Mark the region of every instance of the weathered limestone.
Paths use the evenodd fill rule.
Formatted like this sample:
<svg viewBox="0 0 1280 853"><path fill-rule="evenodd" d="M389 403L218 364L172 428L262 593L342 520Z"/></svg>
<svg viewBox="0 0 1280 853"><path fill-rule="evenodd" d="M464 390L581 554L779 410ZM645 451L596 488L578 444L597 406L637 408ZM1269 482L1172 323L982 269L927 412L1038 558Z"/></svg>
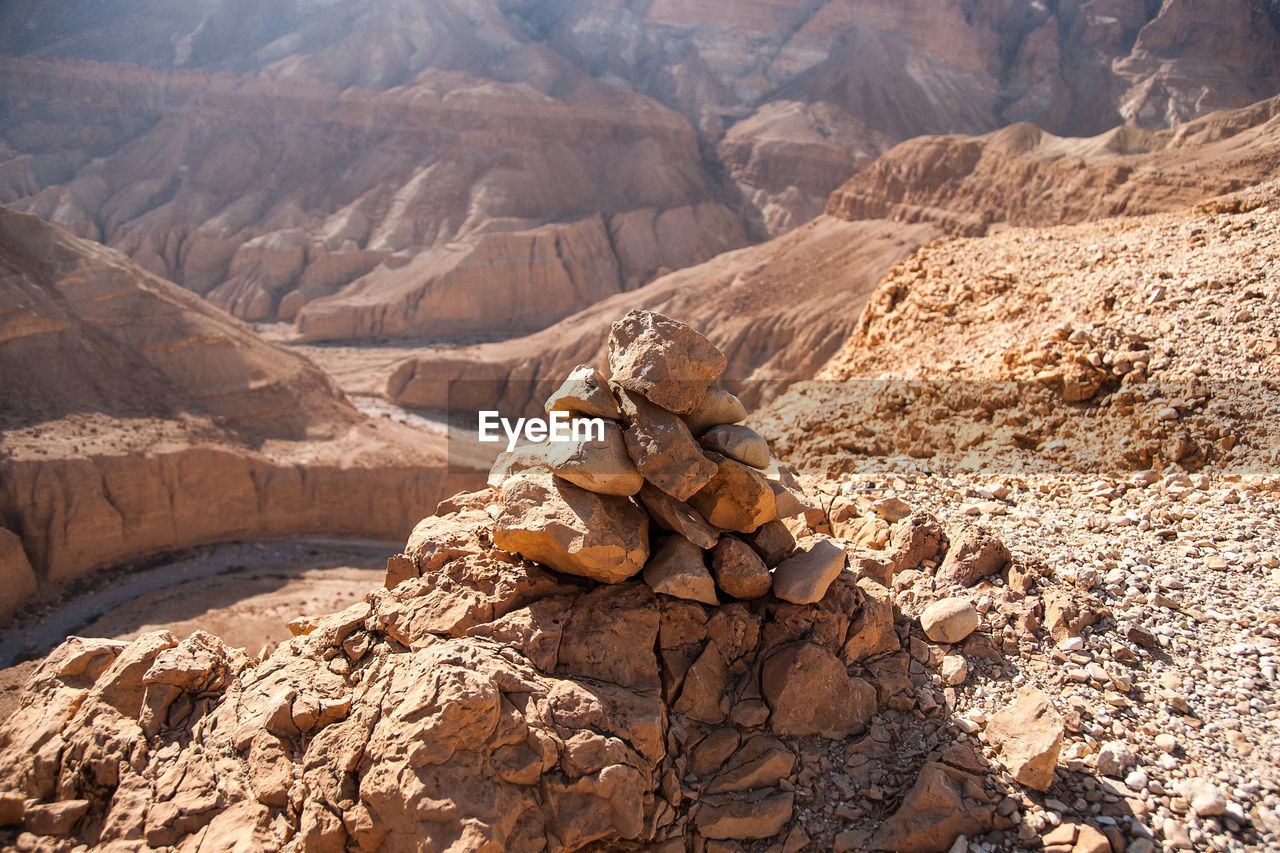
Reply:
<svg viewBox="0 0 1280 853"><path fill-rule="evenodd" d="M845 548L828 537L818 535L801 540L797 545L795 554L779 563L774 573L774 592L777 597L796 604L811 604L822 599L830 585L845 567Z"/></svg>
<svg viewBox="0 0 1280 853"><path fill-rule="evenodd" d="M1051 785L1064 734L1064 721L1053 705L1048 695L1032 686L1021 688L1011 705L998 712L991 718L986 730L987 738L1000 752L1000 760L1014 777L1023 785L1045 792Z"/></svg>
<svg viewBox="0 0 1280 853"><path fill-rule="evenodd" d="M717 425L707 431L700 440L703 447L758 469L766 469L769 465L771 457L770 448L764 438L748 427L739 424Z"/></svg>
<svg viewBox="0 0 1280 853"><path fill-rule="evenodd" d="M710 524L723 529L743 533L750 533L777 517L774 495L767 482L761 474L748 466L715 453L707 453L705 457L717 468L703 487L689 497L690 504L700 512Z"/></svg>
<svg viewBox="0 0 1280 853"><path fill-rule="evenodd" d="M935 642L944 643L955 643L964 639L978 627L980 620L978 612L967 598L959 597L952 597L935 602L927 607L920 616L920 623L926 635Z"/></svg>
<svg viewBox="0 0 1280 853"><path fill-rule="evenodd" d="M646 396L650 401L670 412L689 414L697 409L710 385L725 369L728 361L707 339L686 325L659 314L634 310L613 325L609 338L609 363L613 380L623 387Z"/></svg>
<svg viewBox="0 0 1280 853"><path fill-rule="evenodd" d="M620 388L618 394L624 416L628 424L625 434L626 447L640 473L651 483L679 501L687 500L712 479L716 472L716 465L707 459L685 424L678 416L652 403L640 394Z"/></svg>
<svg viewBox="0 0 1280 853"><path fill-rule="evenodd" d="M550 395L544 405L544 410L548 413L559 411L586 417L598 417L616 420L621 419L621 412L604 376L597 370L587 365L580 365L572 370L562 385Z"/></svg>
<svg viewBox="0 0 1280 853"><path fill-rule="evenodd" d="M561 571L609 583L625 580L640 571L649 555L648 517L633 501L622 497L598 495L543 472L531 471L518 474L504 482L501 492L502 502L496 517L493 536L495 545Z"/></svg>

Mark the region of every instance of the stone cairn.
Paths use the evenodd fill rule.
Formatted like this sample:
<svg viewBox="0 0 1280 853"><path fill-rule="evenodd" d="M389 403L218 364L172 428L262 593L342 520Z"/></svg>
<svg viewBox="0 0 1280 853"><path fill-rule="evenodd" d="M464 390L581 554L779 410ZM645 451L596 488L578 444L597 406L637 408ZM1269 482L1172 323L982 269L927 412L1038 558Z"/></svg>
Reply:
<svg viewBox="0 0 1280 853"><path fill-rule="evenodd" d="M752 601L770 594L798 605L819 601L844 566L845 550L828 537L814 534L797 541L783 519L798 516L797 531L821 513L758 433L738 423L747 416L743 403L716 383L727 360L707 339L686 325L654 313L634 311L613 326L609 340L610 379L588 366L578 366L544 404L547 412L603 419L604 438L528 445L500 455L487 482L501 496L493 531L494 545L559 571L607 583L621 582L639 573L654 592L713 605L726 598Z"/></svg>

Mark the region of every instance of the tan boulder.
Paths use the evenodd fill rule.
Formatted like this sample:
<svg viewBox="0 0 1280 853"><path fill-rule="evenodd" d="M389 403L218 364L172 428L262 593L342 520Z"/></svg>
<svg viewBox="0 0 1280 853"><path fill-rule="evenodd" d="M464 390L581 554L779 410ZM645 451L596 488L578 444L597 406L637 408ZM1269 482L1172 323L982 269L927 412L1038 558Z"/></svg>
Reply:
<svg viewBox="0 0 1280 853"><path fill-rule="evenodd" d="M801 605L814 603L822 599L831 583L838 577L844 568L846 551L842 545L826 536L820 534L799 539L794 554L780 562L774 571L773 589L776 596L782 600Z"/></svg>
<svg viewBox="0 0 1280 853"><path fill-rule="evenodd" d="M685 501L710 481L716 474L715 463L707 459L685 424L679 417L649 401L638 393L618 388L618 397L628 426L624 435L626 447L638 470L645 479L677 500Z"/></svg>
<svg viewBox="0 0 1280 853"><path fill-rule="evenodd" d="M800 642L783 647L766 660L761 671L761 688L771 711L770 726L777 734L800 737L818 734L830 739L863 732L877 708L876 688L866 681L848 675L844 664L827 649L814 643Z"/></svg>
<svg viewBox="0 0 1280 853"><path fill-rule="evenodd" d="M713 426L699 439L703 447L758 469L766 469L770 464L771 452L767 441L755 431L743 425L736 424Z"/></svg>
<svg viewBox="0 0 1280 853"><path fill-rule="evenodd" d="M700 436L716 425L737 423L748 417L745 407L737 397L717 384L711 384L699 406L692 412L685 416L685 420L693 434Z"/></svg>
<svg viewBox="0 0 1280 853"><path fill-rule="evenodd" d="M502 502L494 521L493 542L498 547L560 571L610 583L625 580L641 570L649 555L648 534L648 516L632 501L621 496L598 495L555 477L548 472L532 471L518 474L504 482L501 492Z"/></svg>
<svg viewBox="0 0 1280 853"><path fill-rule="evenodd" d="M630 390L644 395L653 403L671 412L687 414L697 410L710 384L724 371L727 364L725 356L703 336L688 326L663 315L641 310L633 310L611 327L609 338L609 364L613 381Z"/></svg>
<svg viewBox="0 0 1280 853"><path fill-rule="evenodd" d="M1064 720L1060 713L1055 709L1049 696L1034 687L1027 686L1019 690L1012 704L993 715L986 729L987 740L999 750L999 760L1020 784L1045 792L1051 785L1064 734Z"/></svg>
<svg viewBox="0 0 1280 853"><path fill-rule="evenodd" d="M662 529L680 534L702 549L710 549L714 547L720 536L719 530L709 525L699 512L687 503L676 499L646 481L642 486L638 494L638 499L651 516L653 521Z"/></svg>
<svg viewBox="0 0 1280 853"><path fill-rule="evenodd" d="M664 537L655 544L653 553L643 571L644 580L654 592L717 606L716 586L706 566L704 551L682 536L676 534Z"/></svg>
<svg viewBox="0 0 1280 853"><path fill-rule="evenodd" d="M572 370L562 385L550 395L544 405L544 410L548 413L559 411L587 417L597 417L617 420L621 418L621 411L605 377L596 369L587 365L579 365Z"/></svg>
<svg viewBox="0 0 1280 853"><path fill-rule="evenodd" d="M777 517L774 495L767 482L760 473L741 463L715 453L707 453L705 458L715 466L714 474L699 491L689 497L689 503L703 515L710 524L723 529L747 534Z"/></svg>
<svg viewBox="0 0 1280 853"><path fill-rule="evenodd" d="M770 572L762 559L751 546L734 536L724 535L712 552L712 567L716 583L725 593L739 599L748 600L762 597L770 591L772 584Z"/></svg>
<svg viewBox="0 0 1280 853"><path fill-rule="evenodd" d="M491 489L499 491L506 480L522 471L546 468L546 454L543 444L524 444L498 454L491 466L486 482Z"/></svg>
<svg viewBox="0 0 1280 853"><path fill-rule="evenodd" d="M627 496L637 494L644 481L628 452L621 428L614 421L604 420L596 422L603 431L603 438L599 439L584 437L578 440L549 442L544 443L546 467L556 475L587 490L600 494Z"/></svg>
<svg viewBox="0 0 1280 853"><path fill-rule="evenodd" d="M942 582L968 587L987 577L1002 571L1009 563L1012 558L1010 551L998 538L985 528L977 525L968 525L952 539L936 576Z"/></svg>
<svg viewBox="0 0 1280 853"><path fill-rule="evenodd" d="M978 626L980 622L979 614L969 599L962 597L949 597L931 604L921 613L920 622L927 637L936 643L957 643L969 636Z"/></svg>

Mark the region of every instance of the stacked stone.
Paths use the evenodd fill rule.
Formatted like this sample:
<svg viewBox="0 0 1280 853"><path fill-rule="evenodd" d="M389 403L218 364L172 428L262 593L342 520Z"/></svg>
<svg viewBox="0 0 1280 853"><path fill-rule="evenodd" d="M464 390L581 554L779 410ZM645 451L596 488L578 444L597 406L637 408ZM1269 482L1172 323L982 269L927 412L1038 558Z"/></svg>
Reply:
<svg viewBox="0 0 1280 853"><path fill-rule="evenodd" d="M770 594L799 605L817 602L844 567L845 549L827 536L813 535L795 539L792 530L805 531L804 514L817 511L762 437L740 423L747 414L740 400L716 383L726 366L726 357L703 336L685 324L653 312L633 311L612 326L609 342L609 378L590 366L578 366L546 402L545 411L604 420L604 438L526 445L498 457L488 482L500 495L492 532L495 545L562 572L614 584L639 574L655 592L715 605L722 596L750 601Z"/></svg>

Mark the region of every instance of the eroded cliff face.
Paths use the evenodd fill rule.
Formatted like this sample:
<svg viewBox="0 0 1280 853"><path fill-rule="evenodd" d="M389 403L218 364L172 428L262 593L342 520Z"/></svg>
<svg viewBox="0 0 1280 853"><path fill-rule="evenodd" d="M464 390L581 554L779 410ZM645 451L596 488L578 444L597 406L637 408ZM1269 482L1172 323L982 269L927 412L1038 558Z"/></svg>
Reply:
<svg viewBox="0 0 1280 853"><path fill-rule="evenodd" d="M925 137L902 143L845 183L831 197L826 213L842 219L888 218L906 222L933 222L954 235L981 236L994 224L1045 225L1176 210L1219 194L1280 177L1280 96L1241 109L1219 112L1159 133L1123 126L1091 138L1061 138L1025 123L976 137L954 136Z"/></svg>
<svg viewBox="0 0 1280 853"><path fill-rule="evenodd" d="M901 144L834 192L825 215L779 238L661 278L638 291L620 294L541 332L521 338L427 354L403 361L388 379L387 397L409 407L488 407L483 399L465 400L466 382L450 391L449 382L467 380L513 413L538 404L535 380L554 376L580 363L602 364L609 318L636 307L659 311L702 328L730 360L725 377L750 404L760 403L792 382L810 378L853 332L878 283L896 262L944 235L983 235L993 224L1047 225L1118 215L1177 210L1219 194L1280 178L1280 102L1274 98L1239 110L1219 112L1176 129L1154 133L1123 127L1093 138L1060 138L1023 124L978 137L928 137Z"/></svg>
<svg viewBox="0 0 1280 853"><path fill-rule="evenodd" d="M469 480L463 475L450 481L442 441L398 425L372 423L356 410L330 380L306 359L256 337L245 325L171 283L146 273L113 250L72 236L31 216L0 209L0 390L0 525L4 532L2 612L16 609L41 585L60 582L145 554L221 540L315 533L397 539L444 494Z"/></svg>
<svg viewBox="0 0 1280 853"><path fill-rule="evenodd" d="M292 319L311 301L342 291L339 304L391 306L399 301L465 300L478 274L491 279L490 305L527 301L549 281L556 289L513 329L509 320L474 311L472 327L453 332L507 333L537 329L602 297L650 279L659 269L693 264L747 240L739 216L710 198L694 131L682 118L647 98L611 91L587 79L584 91L556 99L525 84L501 84L459 72L425 71L411 85L376 93L316 80L275 80L259 75L152 70L126 66L11 59L0 63L9 109L4 135L24 153L11 152L1 177L4 202L121 249L142 267L193 290L248 321ZM342 335L444 333L412 316L371 321L352 306ZM638 232L615 249L609 232ZM682 238L651 248L674 229Z"/></svg>
<svg viewBox="0 0 1280 853"><path fill-rule="evenodd" d="M538 329L607 295L801 225L821 212L832 189L895 143L924 133L983 133L1024 120L1056 133L1093 134L1119 124L1155 129L1272 95L1280 86L1280 18L1260 0L1207 4L1110 0L1061 5L1015 0L818 3L766 0L734 4L568 2L467 0L247 4L226 0L196 6L169 0L140 9L121 2L63 7L24 1L10 4L1 23L0 199L124 251L143 267L180 283L247 320L296 320L306 338L382 335L509 334ZM425 322L420 306L471 298L475 276L492 278L491 305L521 305L528 289L549 286L554 295L519 322L496 309L481 323ZM579 232L598 220L611 239L581 246Z"/></svg>

